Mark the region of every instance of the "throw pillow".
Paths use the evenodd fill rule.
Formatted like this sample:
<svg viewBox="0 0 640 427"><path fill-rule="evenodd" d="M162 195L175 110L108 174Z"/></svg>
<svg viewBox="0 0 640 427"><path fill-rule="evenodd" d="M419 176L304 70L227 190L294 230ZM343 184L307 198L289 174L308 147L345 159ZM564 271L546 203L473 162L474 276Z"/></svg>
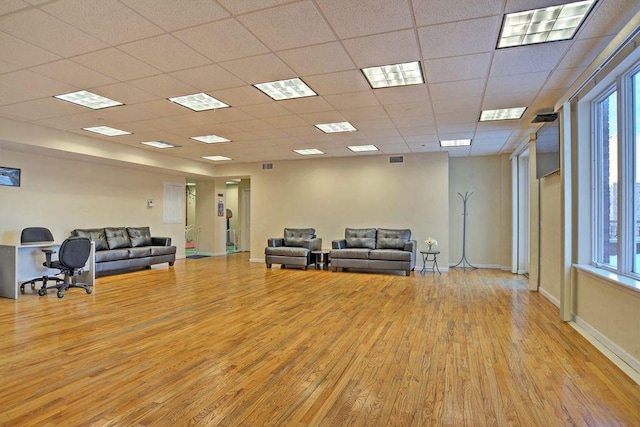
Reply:
<svg viewBox="0 0 640 427"><path fill-rule="evenodd" d="M151 238L150 227L127 227L127 232L131 242L131 247L151 246L152 239Z"/></svg>

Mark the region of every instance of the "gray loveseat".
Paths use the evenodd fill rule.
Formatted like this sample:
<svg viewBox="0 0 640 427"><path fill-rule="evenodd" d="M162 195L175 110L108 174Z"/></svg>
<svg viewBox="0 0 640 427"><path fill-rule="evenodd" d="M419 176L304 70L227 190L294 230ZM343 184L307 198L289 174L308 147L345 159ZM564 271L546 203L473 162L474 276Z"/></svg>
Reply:
<svg viewBox="0 0 640 427"><path fill-rule="evenodd" d="M265 250L265 261L267 268L271 268L272 264L280 264L284 267L291 266L301 266L306 270L308 266L312 264L314 260L310 252L322 249L322 239L317 237L314 228L284 228L284 237L280 238L269 238Z"/></svg>
<svg viewBox="0 0 640 427"><path fill-rule="evenodd" d="M365 229L345 228L345 239L333 240L330 258L332 271L349 268L361 270L392 270L405 271L408 277L415 266L417 242L411 239L411 229L405 229L363 228Z"/></svg>
<svg viewBox="0 0 640 427"><path fill-rule="evenodd" d="M95 243L95 258L96 274L144 268L148 268L152 265L167 262L172 266L175 260L176 252L176 247L171 245L171 237L152 237L149 227L108 227L92 229L76 229L72 231L71 236L87 237Z"/></svg>

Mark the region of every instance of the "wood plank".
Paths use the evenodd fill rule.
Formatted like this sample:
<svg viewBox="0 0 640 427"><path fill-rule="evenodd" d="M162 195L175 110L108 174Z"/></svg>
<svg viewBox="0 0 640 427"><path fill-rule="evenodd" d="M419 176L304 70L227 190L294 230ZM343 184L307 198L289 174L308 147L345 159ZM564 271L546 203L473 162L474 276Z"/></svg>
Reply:
<svg viewBox="0 0 640 427"><path fill-rule="evenodd" d="M640 425L640 388L568 325L559 320L558 309L537 293L530 292L524 277L496 270L453 270L442 275L402 275L265 268L264 264L249 263L247 253L228 256L176 261L174 268L163 266L149 270L98 278L94 294L72 289L60 300L52 293L42 298L29 291L18 300L0 299L0 425L411 425Z"/></svg>

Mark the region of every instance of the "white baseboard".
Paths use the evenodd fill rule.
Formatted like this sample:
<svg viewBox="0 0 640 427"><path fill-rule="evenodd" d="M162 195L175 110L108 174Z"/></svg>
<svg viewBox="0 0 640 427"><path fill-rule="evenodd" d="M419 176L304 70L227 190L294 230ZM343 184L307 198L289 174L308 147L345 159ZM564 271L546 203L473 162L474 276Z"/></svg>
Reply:
<svg viewBox="0 0 640 427"><path fill-rule="evenodd" d="M258 263L263 263L265 262L264 258L251 258L250 257L249 262Z"/></svg>
<svg viewBox="0 0 640 427"><path fill-rule="evenodd" d="M559 308L560 306L560 301L543 288L541 286L538 291L554 305Z"/></svg>
<svg viewBox="0 0 640 427"><path fill-rule="evenodd" d="M634 381L640 385L640 361L636 359L624 350L586 322L574 314L574 321L568 323L617 366Z"/></svg>

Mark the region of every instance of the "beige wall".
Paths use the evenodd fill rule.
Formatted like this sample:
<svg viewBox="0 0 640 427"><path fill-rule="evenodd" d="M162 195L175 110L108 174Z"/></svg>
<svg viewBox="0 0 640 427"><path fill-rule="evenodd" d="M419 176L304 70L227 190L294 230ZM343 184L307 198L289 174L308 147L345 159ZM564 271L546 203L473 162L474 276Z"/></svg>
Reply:
<svg viewBox="0 0 640 427"><path fill-rule="evenodd" d="M472 193L467 202L466 258L472 265L480 267L510 269L511 264L512 228L511 203L511 165L508 155L501 156L486 156L455 158L450 158L449 175L450 248L449 259L451 264L457 263L462 258L463 218L463 201L459 194Z"/></svg>
<svg viewBox="0 0 640 427"><path fill-rule="evenodd" d="M323 246L329 248L332 240L343 238L345 227L366 227L411 228L413 238L419 242L419 249L425 249L424 241L429 235L438 239L442 253L441 265L447 265L449 249L449 161L446 153L404 155L404 164L388 164L388 156L362 156L346 158L315 159L275 162L273 170L261 171L261 164L221 165L215 171L221 176L251 176L251 260L258 262L264 262L264 248L269 237L281 236L284 227L315 227L319 237L323 238Z"/></svg>
<svg viewBox="0 0 640 427"><path fill-rule="evenodd" d="M574 312L578 323L586 329L600 341L603 342L627 363L640 373L640 301L640 293L609 281L600 276L577 269L576 274L576 280Z"/></svg>
<svg viewBox="0 0 640 427"><path fill-rule="evenodd" d="M21 187L0 186L0 241L4 244L19 244L21 229L31 226L49 227L57 241L68 237L72 229L114 226L150 226L153 236L170 236L178 249L178 257L184 257L184 224L163 224L163 182L180 182L180 177L125 168L8 150L0 148L1 165L22 169ZM147 199L155 199L155 208L147 208Z"/></svg>
<svg viewBox="0 0 640 427"><path fill-rule="evenodd" d="M540 255L539 270L540 291L555 304L559 306L561 295L560 283L562 278L561 227L561 177L559 173L554 173L540 179Z"/></svg>

